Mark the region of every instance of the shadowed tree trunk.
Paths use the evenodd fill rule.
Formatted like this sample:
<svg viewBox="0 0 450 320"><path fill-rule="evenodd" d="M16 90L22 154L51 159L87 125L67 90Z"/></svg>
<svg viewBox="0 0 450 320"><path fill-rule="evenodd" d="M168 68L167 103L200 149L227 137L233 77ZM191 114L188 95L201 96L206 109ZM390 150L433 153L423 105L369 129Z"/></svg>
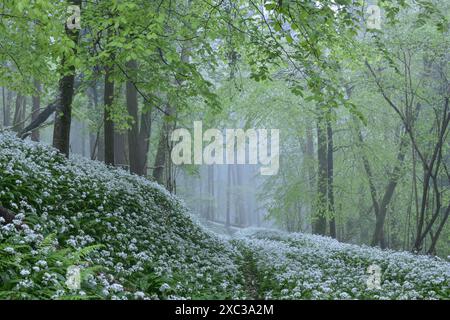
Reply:
<svg viewBox="0 0 450 320"><path fill-rule="evenodd" d="M57 149L67 157L69 156L70 133L71 119L71 113L73 94L74 75L72 74L63 77L60 82L59 89L61 96L61 103L56 111L54 128L53 137L53 146ZM75 72L74 68L71 69Z"/></svg>
<svg viewBox="0 0 450 320"><path fill-rule="evenodd" d="M61 103L57 106L56 111L53 135L53 146L67 157L69 157L70 147L70 130L71 122L72 102L74 93L75 71L75 67L71 64L68 68L68 72L60 79L59 86L59 97ZM66 35L76 44L72 50L74 55L76 55L76 45L78 44L79 30L75 28L71 30L66 25L65 27ZM81 0L70 0L69 3L73 5L81 6ZM63 57L62 62L63 70L66 66L67 57Z"/></svg>
<svg viewBox="0 0 450 320"><path fill-rule="evenodd" d="M115 131L114 144L114 148L115 152L114 154L115 160L115 164L119 166L121 165L124 166L128 165L128 161L126 145L127 139L126 135L123 133Z"/></svg>
<svg viewBox="0 0 450 320"><path fill-rule="evenodd" d="M128 146L130 170L133 173L140 175L147 175L147 168L149 145L149 141L151 133L151 108L142 111L140 122L139 119L139 110L138 105L137 90L135 86L131 81L127 81L126 86L126 96L128 113L132 117L133 121L131 128L128 132ZM131 75L135 75L138 67L136 61L132 60L126 64L130 74Z"/></svg>

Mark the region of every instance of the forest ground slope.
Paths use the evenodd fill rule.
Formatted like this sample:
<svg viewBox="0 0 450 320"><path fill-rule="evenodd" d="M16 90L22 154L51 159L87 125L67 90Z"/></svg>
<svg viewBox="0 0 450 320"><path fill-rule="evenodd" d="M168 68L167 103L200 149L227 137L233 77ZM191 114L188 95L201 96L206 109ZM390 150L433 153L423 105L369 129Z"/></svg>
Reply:
<svg viewBox="0 0 450 320"><path fill-rule="evenodd" d="M114 299L237 298L316 299L403 299L411 298L446 299L450 297L450 264L442 259L340 243L332 239L304 234L289 234L272 230L248 229L229 237L212 232L197 222L181 201L157 184L119 169L107 167L102 163L75 156L68 160L46 145L19 140L9 133L0 133L0 207L15 215L11 223L0 217L0 298L24 299L82 299L89 298ZM368 268L375 265L381 269L381 289L367 288ZM67 270L78 265L81 271L81 287L77 289L67 287Z"/></svg>

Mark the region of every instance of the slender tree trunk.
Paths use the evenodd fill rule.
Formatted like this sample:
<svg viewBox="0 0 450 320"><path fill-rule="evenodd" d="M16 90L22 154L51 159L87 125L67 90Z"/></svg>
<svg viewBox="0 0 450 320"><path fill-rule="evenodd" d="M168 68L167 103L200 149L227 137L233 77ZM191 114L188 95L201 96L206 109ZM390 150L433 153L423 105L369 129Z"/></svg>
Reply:
<svg viewBox="0 0 450 320"><path fill-rule="evenodd" d="M436 249L436 245L441 233L444 226L447 221L450 214L450 205L448 205L444 213L444 215L440 223L434 236L432 236L432 242L427 252L427 253L431 255L432 253L434 256Z"/></svg>
<svg viewBox="0 0 450 320"><path fill-rule="evenodd" d="M60 81L59 88L61 96L61 104L56 111L54 128L53 137L53 146L57 149L63 154L67 157L69 157L70 147L70 137L71 115L72 102L74 90L73 91L74 81L74 74L64 76ZM76 71L72 67L73 72Z"/></svg>
<svg viewBox="0 0 450 320"><path fill-rule="evenodd" d="M306 154L305 161L306 171L308 178L308 183L310 191L313 192L315 189L315 170L314 166L315 160L314 148L314 144L313 129L308 122L306 125L306 135L305 156ZM310 203L309 209L312 213L314 209L314 204ZM314 230L314 220L311 226L311 230Z"/></svg>
<svg viewBox="0 0 450 320"><path fill-rule="evenodd" d="M83 157L86 157L86 124L83 120L81 123L81 127L82 133L80 139L81 137L81 153Z"/></svg>
<svg viewBox="0 0 450 320"><path fill-rule="evenodd" d="M35 89L37 93L37 94L32 97L32 121L36 120L40 112L40 99L41 85L39 81L35 80L34 83ZM32 131L31 136L31 140L35 141L39 141L40 140L40 136L39 129L37 128Z"/></svg>
<svg viewBox="0 0 450 320"><path fill-rule="evenodd" d="M5 87L2 87L2 104L3 110L2 108L3 112L3 126L7 126L5 125L6 119L6 102Z"/></svg>
<svg viewBox="0 0 450 320"><path fill-rule="evenodd" d="M323 235L325 235L326 231L326 212L328 208L327 201L327 137L323 114L318 117L317 126L317 140L318 148L317 152L318 160L318 170L317 189L316 214L314 218L313 233Z"/></svg>
<svg viewBox="0 0 450 320"><path fill-rule="evenodd" d="M174 172L174 167L171 161L170 157L170 153L172 149L172 145L170 140L169 138L170 130L169 130L166 135L167 139L167 148L165 160L165 184L166 188L169 192L173 193L175 189ZM203 205L203 200L201 203L202 207Z"/></svg>
<svg viewBox="0 0 450 320"><path fill-rule="evenodd" d="M21 124L20 124L22 116L21 115L21 114L23 110L23 104L24 96L18 93L16 97L15 106L15 110L13 120L13 130L17 132L20 132L20 128Z"/></svg>
<svg viewBox="0 0 450 320"><path fill-rule="evenodd" d="M5 89L6 88L2 87L2 107L3 119L5 119L5 112L6 102ZM0 123L0 128L3 128L4 124L4 121Z"/></svg>
<svg viewBox="0 0 450 320"><path fill-rule="evenodd" d="M114 141L114 145L115 155L114 153L115 160L115 164L118 165L123 166L127 166L128 164L128 159L126 145L127 139L126 135L120 132L115 131L114 136L115 134Z"/></svg>
<svg viewBox="0 0 450 320"><path fill-rule="evenodd" d="M19 132L23 130L25 122L27 107L27 97L25 96L24 95L22 103L22 107L20 115L19 126Z"/></svg>
<svg viewBox="0 0 450 320"><path fill-rule="evenodd" d="M330 228L330 235L332 238L336 238L336 223L335 216L334 199L333 176L334 165L333 152L333 131L331 122L328 118L327 123L327 166L327 193L328 207L328 211L330 218L329 226Z"/></svg>
<svg viewBox="0 0 450 320"><path fill-rule="evenodd" d="M140 165L139 134L139 125L138 108L138 104L137 91L134 85L131 81L127 81L126 86L126 92L127 110L133 121L130 129L128 132L129 157L130 167L130 171L139 175L145 174L140 170ZM129 72L134 74L137 69L137 62L133 60L127 63L127 67L130 71Z"/></svg>
<svg viewBox="0 0 450 320"><path fill-rule="evenodd" d="M112 71L110 67L105 67L106 71L104 81L105 81L104 86L104 146L105 156L104 160L106 164L111 165L115 165L114 137L114 124L112 118L112 108L114 100L114 81L111 77L111 71Z"/></svg>
<svg viewBox="0 0 450 320"><path fill-rule="evenodd" d="M160 134L157 152L155 159L155 162L153 172L153 176L154 180L158 182L159 184L163 184L164 182L164 168L166 163L167 143L167 138L166 134L167 130L167 124L163 122Z"/></svg>
<svg viewBox="0 0 450 320"><path fill-rule="evenodd" d="M114 129L114 150L115 164L121 166L125 169L128 165L127 142L127 135L125 132L121 132L115 128ZM122 94L124 90L122 85L120 85L118 89L117 88L118 94Z"/></svg>
<svg viewBox="0 0 450 320"><path fill-rule="evenodd" d="M390 178L379 207L379 211L376 220L376 225L372 245L376 245L379 244L381 248L386 248L386 244L384 234L384 222L387 214L388 208L399 180L401 176L401 171L403 164L405 156L407 144L407 139L405 134L402 134L398 152L397 157L397 161L393 170L390 176Z"/></svg>
<svg viewBox="0 0 450 320"><path fill-rule="evenodd" d="M100 155L99 146L100 141L99 136L99 131L98 127L96 132L89 131L90 154L90 158L93 160L97 159ZM92 97L90 94L91 100L92 98L90 105L92 109L96 112L98 111L98 100L97 81L93 81L93 83L90 89L92 93Z"/></svg>
<svg viewBox="0 0 450 320"><path fill-rule="evenodd" d="M11 126L11 107L12 95L13 97L12 91L8 90L6 94L6 100L4 100L4 117L3 122L5 127L7 127ZM5 89L3 86L3 95L5 95Z"/></svg>
<svg viewBox="0 0 450 320"><path fill-rule="evenodd" d="M75 67L71 64L68 68L68 73L61 78L59 84L59 95L61 102L56 111L53 135L53 146L67 157L69 157L70 147L70 130L71 122L72 102L74 93L75 71ZM76 47L78 43L79 34L79 30L77 29L70 30L66 24L65 28L67 36L75 43L75 47L72 49L74 56L76 53ZM69 3L73 5L81 6L81 0L70 0ZM62 62L63 69L67 65L67 61L66 57L63 57Z"/></svg>
<svg viewBox="0 0 450 320"><path fill-rule="evenodd" d="M138 139L138 170L139 174L143 175L147 175L148 160L148 156L150 141L152 125L152 110L151 109L141 112L140 128Z"/></svg>
<svg viewBox="0 0 450 320"><path fill-rule="evenodd" d="M140 121L138 116L139 112L137 91L135 86L131 81L127 81L126 86L126 97L128 113L132 118L133 122L132 123L131 128L128 132L128 147L129 155L130 171L139 175L147 175L147 168L149 145L149 141L151 133L151 126L152 118L151 109L145 110L142 111ZM127 63L127 67L130 75L135 75L138 68L136 61L133 60Z"/></svg>
<svg viewBox="0 0 450 320"><path fill-rule="evenodd" d="M155 159L155 162L153 172L153 176L154 180L163 185L165 180L164 175L166 164L167 157L169 149L168 140L168 136L171 130L171 126L167 120L163 120L162 126L160 132L158 147ZM172 114L172 110L169 104L166 104L165 110L166 114L170 115Z"/></svg>

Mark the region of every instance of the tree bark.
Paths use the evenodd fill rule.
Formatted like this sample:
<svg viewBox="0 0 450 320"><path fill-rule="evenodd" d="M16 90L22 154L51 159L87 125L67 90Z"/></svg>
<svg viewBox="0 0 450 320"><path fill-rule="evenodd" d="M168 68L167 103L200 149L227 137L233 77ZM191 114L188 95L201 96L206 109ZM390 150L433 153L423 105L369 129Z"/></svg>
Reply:
<svg viewBox="0 0 450 320"><path fill-rule="evenodd" d="M67 157L69 157L70 147L70 130L71 122L72 102L74 93L75 71L75 66L73 65L68 66L69 72L60 79L59 86L59 92L60 102L61 102L56 111L55 121L53 135L53 146ZM77 29L70 30L66 24L65 28L67 36L75 43L75 47L72 49L74 56L76 53L76 45L78 44L79 30ZM81 6L81 0L70 0L69 3L73 5ZM66 65L66 57L62 57L62 63L63 69Z"/></svg>
<svg viewBox="0 0 450 320"><path fill-rule="evenodd" d="M332 238L336 238L336 226L335 213L334 200L334 196L333 179L334 181L333 172L334 168L333 147L333 131L332 127L331 120L327 119L327 179L327 193L328 207L328 211L330 218L329 225L330 231L330 235Z"/></svg>
<svg viewBox="0 0 450 320"><path fill-rule="evenodd" d="M3 86L3 99L4 105L3 103L4 108L3 113L4 111L3 118L4 127L8 127L11 126L11 105L12 95L12 91L8 90L6 94L6 100L5 97L5 89Z"/></svg>
<svg viewBox="0 0 450 320"><path fill-rule="evenodd" d="M138 105L137 90L133 82L127 80L126 87L126 97L128 113L132 118L133 122L132 123L131 128L128 132L128 145L130 169L131 172L140 175L146 175L147 173L148 152L149 148L149 141L151 133L151 109L143 111L142 110L140 122L139 119L139 110ZM132 60L126 64L130 74L135 75L138 67L136 61Z"/></svg>
<svg viewBox="0 0 450 320"><path fill-rule="evenodd" d="M406 151L407 143L406 135L402 134L400 138L400 143L398 152L397 157L397 161L393 170L391 174L382 199L380 204L378 213L376 216L376 225L373 238L372 245L380 245L381 248L386 248L386 244L384 234L384 224L388 208L399 180L401 176L401 171L404 161Z"/></svg>
<svg viewBox="0 0 450 320"><path fill-rule="evenodd" d="M114 137L114 124L112 118L112 110L114 99L114 81L111 77L111 68L106 66L105 70L104 87L104 160L106 164L114 166L115 162Z"/></svg>
<svg viewBox="0 0 450 320"><path fill-rule="evenodd" d="M140 159L139 140L139 129L138 106L137 89L131 81L127 81L126 86L126 97L128 114L131 116L133 122L132 122L130 130L128 130L129 159L131 172L139 175L143 175L140 169L140 164L139 157ZM130 70L130 72L136 72L137 68L137 63L133 60L128 62L127 66Z"/></svg>
<svg viewBox="0 0 450 320"><path fill-rule="evenodd" d="M314 220L313 227L313 233L323 235L325 235L326 231L326 212L328 208L327 203L327 137L324 120L323 113L321 113L318 118L317 123L317 140L318 148L317 152L318 162L317 193L316 207Z"/></svg>
<svg viewBox="0 0 450 320"><path fill-rule="evenodd" d="M90 156L91 160L96 160L99 156L99 135L100 129L96 127L97 131L95 132L89 132L90 152ZM96 113L98 110L98 100L97 81L93 81L92 85L90 88L92 95L89 95L90 101L90 106Z"/></svg>
<svg viewBox="0 0 450 320"><path fill-rule="evenodd" d="M115 160L115 164L119 166L127 166L128 164L127 148L126 147L127 138L125 134L120 132L115 131L114 136L115 134L114 141L114 148L115 152L114 154Z"/></svg>
<svg viewBox="0 0 450 320"><path fill-rule="evenodd" d="M159 140L157 152L155 159L155 162L153 172L153 176L154 180L163 185L164 183L164 171L166 163L167 144L167 140L168 124L163 120Z"/></svg>
<svg viewBox="0 0 450 320"><path fill-rule="evenodd" d="M39 81L35 80L34 83L36 93L37 94L32 97L32 122L36 120L38 118L40 111L40 99L41 85ZM34 141L38 141L40 140L40 136L39 129L37 128L32 131L31 136L31 140Z"/></svg>
<svg viewBox="0 0 450 320"><path fill-rule="evenodd" d="M15 106L15 110L13 120L13 130L17 132L21 131L23 126L22 119L22 113L24 109L23 107L24 103L25 97L18 93L16 97Z"/></svg>

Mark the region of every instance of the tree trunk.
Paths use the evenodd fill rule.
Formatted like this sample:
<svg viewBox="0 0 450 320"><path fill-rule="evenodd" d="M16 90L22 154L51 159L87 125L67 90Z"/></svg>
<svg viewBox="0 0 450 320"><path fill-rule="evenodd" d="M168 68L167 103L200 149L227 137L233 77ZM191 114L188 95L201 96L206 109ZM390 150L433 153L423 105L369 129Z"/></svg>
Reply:
<svg viewBox="0 0 450 320"><path fill-rule="evenodd" d="M37 94L32 97L32 121L36 120L40 112L40 99L41 85L39 81L35 80L34 83L35 88ZM37 128L32 131L31 136L31 140L35 141L39 141L40 140L40 136L39 129Z"/></svg>
<svg viewBox="0 0 450 320"><path fill-rule="evenodd" d="M127 110L133 121L130 129L128 132L129 158L131 172L139 175L143 175L140 169L140 164L139 157L140 159L139 140L139 127L138 108L138 104L137 91L134 85L131 81L127 81L126 86L126 92ZM133 74L137 69L137 62L133 60L127 63L127 66Z"/></svg>
<svg viewBox="0 0 450 320"><path fill-rule="evenodd" d="M60 82L59 89L61 96L61 105L57 108L55 118L54 130L53 135L53 146L63 154L67 157L69 157L70 147L70 136L71 116L71 112L73 93L73 89L74 75L69 75L63 77Z"/></svg>
<svg viewBox="0 0 450 320"><path fill-rule="evenodd" d="M148 159L149 145L151 133L152 126L152 110L150 109L146 111L142 111L141 116L140 127L138 139L138 171L142 175L147 175Z"/></svg>
<svg viewBox="0 0 450 320"><path fill-rule="evenodd" d="M153 176L154 180L160 184L164 185L164 171L166 163L167 143L167 124L163 119L162 127L161 127L157 153L155 158L155 162L153 172Z"/></svg>
<svg viewBox="0 0 450 320"><path fill-rule="evenodd" d="M314 143L313 130L309 122L306 125L306 134L305 157L305 171L307 174L308 185L311 192L315 189L315 179L316 181L315 172L315 165L314 167L315 162ZM310 203L309 209L310 213L314 211L314 203ZM314 220L311 225L311 230L314 230Z"/></svg>
<svg viewBox="0 0 450 320"><path fill-rule="evenodd" d="M329 228L330 226L330 235L332 238L336 238L336 224L335 215L334 200L333 177L334 164L333 153L333 131L332 127L331 120L327 119L327 162L327 191L328 209L328 213L330 217Z"/></svg>
<svg viewBox="0 0 450 320"><path fill-rule="evenodd" d="M128 132L128 145L130 169L131 172L140 175L146 175L147 173L148 152L149 146L149 141L151 133L151 109L142 112L140 122L138 117L139 112L138 103L137 90L132 81L127 81L126 86L126 97L128 113L132 118L133 122L132 123L131 128ZM127 67L131 75L135 74L138 68L136 61L133 60L127 63Z"/></svg>
<svg viewBox="0 0 450 320"><path fill-rule="evenodd" d="M6 102L5 87L2 87L2 103L3 119L3 123L1 123L0 128L3 128L5 119L6 117L5 118L6 106Z"/></svg>
<svg viewBox="0 0 450 320"><path fill-rule="evenodd" d="M317 140L318 148L317 152L318 160L318 171L317 188L316 213L314 219L313 229L313 233L323 235L325 235L326 231L326 212L328 208L327 203L327 136L325 128L323 113L318 117L317 126Z"/></svg>
<svg viewBox="0 0 450 320"><path fill-rule="evenodd" d="M56 111L53 135L53 146L67 157L69 157L70 147L70 131L71 121L72 103L74 91L75 73L75 66L71 65L68 67L69 72L60 79L59 86L59 95L61 102ZM70 30L66 24L65 29L66 35L75 43L75 47L72 49L74 56L76 53L76 47L78 43L79 31L77 28ZM70 0L69 3L73 5L81 6L81 0ZM62 62L63 70L66 65L66 57L62 57Z"/></svg>
<svg viewBox="0 0 450 320"><path fill-rule="evenodd" d="M99 133L100 129L97 128L97 132L93 132L89 131L90 155L90 158L93 160L98 159L100 154L99 151ZM97 81L93 81L93 83L91 87L92 96L90 95L89 94L91 101L90 105L92 109L96 112L98 111L98 100Z"/></svg>
<svg viewBox="0 0 450 320"><path fill-rule="evenodd" d="M433 254L434 256L436 249L436 245L441 233L444 226L450 214L450 205L448 205L446 209L443 217L434 236L432 236L432 242L427 252L427 254Z"/></svg>
<svg viewBox="0 0 450 320"><path fill-rule="evenodd" d="M16 133L21 131L21 126L23 126L22 122L21 124L22 118L23 106L25 98L19 92L16 97L15 106L15 110L13 120L13 129Z"/></svg>
<svg viewBox="0 0 450 320"><path fill-rule="evenodd" d="M128 164L128 159L126 145L127 139L126 135L120 132L115 131L114 136L115 134L114 141L114 150L115 164L119 166L124 166L125 168Z"/></svg>
<svg viewBox="0 0 450 320"><path fill-rule="evenodd" d="M106 164L111 165L115 165L114 136L114 124L112 118L112 110L114 99L114 81L111 77L111 68L106 66L105 71L106 71L104 81L104 160Z"/></svg>
<svg viewBox="0 0 450 320"><path fill-rule="evenodd" d="M168 138L171 130L172 124L167 121L163 119L162 128L161 126L159 142L156 156L155 161L153 173L153 177L158 183L163 184L165 180L164 177L164 173L166 165L166 162L169 150ZM165 112L168 115L172 115L172 109L170 105L166 103Z"/></svg>
<svg viewBox="0 0 450 320"><path fill-rule="evenodd" d="M407 139L405 134L403 133L400 138L401 139L397 156L397 161L393 170L390 176L390 178L385 190L383 197L379 206L379 210L376 216L376 225L373 238L372 245L380 245L381 248L386 248L386 244L384 234L384 223L388 209L388 207L394 194L395 189L401 176L401 171L405 156L407 144Z"/></svg>
<svg viewBox="0 0 450 320"><path fill-rule="evenodd" d="M11 126L11 105L12 95L12 91L8 90L6 94L6 100L5 97L5 88L3 87L3 103L4 108L3 112L3 122L5 127L7 127Z"/></svg>

